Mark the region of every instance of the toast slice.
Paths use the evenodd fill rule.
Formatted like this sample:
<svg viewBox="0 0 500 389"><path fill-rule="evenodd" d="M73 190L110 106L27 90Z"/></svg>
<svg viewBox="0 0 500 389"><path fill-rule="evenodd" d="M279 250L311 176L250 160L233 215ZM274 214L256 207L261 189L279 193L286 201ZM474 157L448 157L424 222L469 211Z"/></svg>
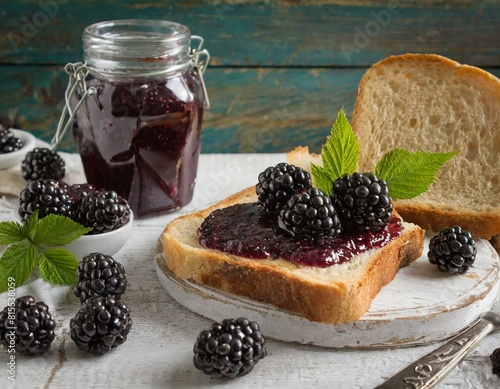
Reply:
<svg viewBox="0 0 500 389"><path fill-rule="evenodd" d="M500 231L500 80L487 72L475 67L463 65L438 55L426 54L407 54L389 57L372 66L361 79L352 119L352 126L360 144L359 171L373 171L383 154L396 147L414 151L442 152L462 149L459 153L443 166L428 191L413 199L394 201L394 207L404 220L415 223L426 229L437 231L444 227L458 225L470 231L475 237L489 239ZM297 149L288 156L289 162L310 170L310 162L321 163L318 155L307 156L307 149Z"/></svg>
<svg viewBox="0 0 500 389"><path fill-rule="evenodd" d="M179 278L264 302L300 315L312 321L327 323L343 323L359 319L369 308L372 301L383 286L392 281L399 269L420 257L423 248L424 230L413 224L403 222L403 233L382 248L374 249L356 256L346 263L325 268L308 267L281 259L248 259L205 248L199 245L197 231L203 221L213 210L239 203L258 201L254 186L234 195L209 208L175 219L165 228L163 236L166 265Z"/></svg>

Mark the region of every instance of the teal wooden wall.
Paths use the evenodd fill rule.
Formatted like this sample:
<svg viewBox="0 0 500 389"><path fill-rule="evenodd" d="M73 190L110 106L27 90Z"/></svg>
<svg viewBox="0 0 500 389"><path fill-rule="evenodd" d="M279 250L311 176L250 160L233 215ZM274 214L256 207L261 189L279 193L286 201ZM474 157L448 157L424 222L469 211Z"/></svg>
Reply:
<svg viewBox="0 0 500 389"><path fill-rule="evenodd" d="M20 0L2 3L0 31L0 121L29 130L46 140L51 138L63 106L62 99L67 80L63 67L66 63L82 60L81 34L85 26L101 20L136 18L162 19L176 21L189 26L192 33L205 37L205 46L211 52L212 60L206 72L206 82L213 108L206 114L202 139L204 152L283 152L305 143L317 151L327 135L338 110L343 106L350 117L355 100L359 81L369 65L389 55L409 52L438 53L460 62L482 67L500 77L500 1L473 1L415 0L365 1L357 0L265 1L243 0L224 1L82 0ZM61 145L64 150L74 150L73 141L69 133Z"/></svg>

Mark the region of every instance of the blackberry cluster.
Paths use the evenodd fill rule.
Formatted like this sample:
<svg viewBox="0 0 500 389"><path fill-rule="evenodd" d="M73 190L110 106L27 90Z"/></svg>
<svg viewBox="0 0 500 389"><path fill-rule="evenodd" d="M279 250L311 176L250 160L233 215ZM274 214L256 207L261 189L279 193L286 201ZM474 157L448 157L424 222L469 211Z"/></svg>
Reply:
<svg viewBox="0 0 500 389"><path fill-rule="evenodd" d="M210 329L202 331L199 334L193 348L194 354L193 362L196 368L211 376L233 378L248 374L257 362L268 354L264 347L265 341L258 324L245 318L239 318L237 319L226 319L219 323L213 323Z"/></svg>
<svg viewBox="0 0 500 389"><path fill-rule="evenodd" d="M293 195L280 212L280 220L284 225L285 229L293 233L296 237L317 238L329 237L333 238L339 235L341 231L341 223L333 206L329 197L325 195L318 189L314 187L303 193Z"/></svg>
<svg viewBox="0 0 500 389"><path fill-rule="evenodd" d="M461 274L466 272L469 268L474 263L477 251L475 242L470 232L462 229L458 226L443 228L440 233L432 238L429 243L429 247L428 258L431 263L437 265L440 271L452 274Z"/></svg>
<svg viewBox="0 0 500 389"><path fill-rule="evenodd" d="M19 213L22 219L38 210L40 219L50 214L59 214L70 218L86 227L94 228L89 234L97 234L112 231L126 224L130 218L130 208L126 200L119 196L113 191L101 191L88 184L75 184L70 186L62 184L52 179L31 180L21 192L19 198Z"/></svg>
<svg viewBox="0 0 500 389"><path fill-rule="evenodd" d="M26 187L21 192L19 198L19 214L23 219L32 214L38 210L40 219L49 214L57 214L72 218L73 216L73 205L72 200L68 195L66 191L57 181L50 179L37 179L39 180L29 181Z"/></svg>
<svg viewBox="0 0 500 389"><path fill-rule="evenodd" d="M500 348L496 348L490 356L491 361L493 366L492 371L492 372L498 376L500 376Z"/></svg>
<svg viewBox="0 0 500 389"><path fill-rule="evenodd" d="M388 188L385 180L378 180L374 174L370 173L360 173L356 172L351 175L346 174L339 178L335 181L330 196L344 228L355 232L374 231L379 231L386 226L390 220L393 208L392 204L392 200L388 193Z"/></svg>
<svg viewBox="0 0 500 389"><path fill-rule="evenodd" d="M65 185L64 188L69 196L71 197L75 207L79 200L85 196L87 196L97 191L97 188L90 184L84 183L82 184Z"/></svg>
<svg viewBox="0 0 500 389"><path fill-rule="evenodd" d="M13 152L21 149L24 145L21 139L15 136L13 132L9 129L2 128L0 130L0 154L4 154Z"/></svg>
<svg viewBox="0 0 500 389"><path fill-rule="evenodd" d="M8 306L3 309L0 313L0 340L6 348L11 344L13 335L15 340L16 351L31 354L40 354L45 352L50 349L51 344L55 337L54 330L56 325L47 305L43 302L37 302L33 296L27 295L15 299L15 310ZM12 319L12 315L15 315L15 319Z"/></svg>
<svg viewBox="0 0 500 389"><path fill-rule="evenodd" d="M285 163L280 163L273 167L269 167L259 175L256 187L256 192L258 196L258 200L267 212L279 212L293 194L305 192L312 187L311 178L310 174L301 168Z"/></svg>
<svg viewBox="0 0 500 389"><path fill-rule="evenodd" d="M128 222L130 217L130 208L127 202L113 191L93 191L85 195L82 195L76 206L76 221L86 227L91 227L94 229L88 234L97 234L112 231L122 226Z"/></svg>
<svg viewBox="0 0 500 389"><path fill-rule="evenodd" d="M119 300L112 296L106 296L87 300L70 322L70 334L77 347L81 350L90 352L96 355L102 355L116 348L125 342L132 325L132 321L129 308L123 301Z"/></svg>
<svg viewBox="0 0 500 389"><path fill-rule="evenodd" d="M25 154L25 157L21 163L21 169L23 178L27 180L49 179L60 180L65 176L65 162L57 152L48 148L37 148Z"/></svg>
<svg viewBox="0 0 500 389"><path fill-rule="evenodd" d="M126 292L127 282L124 267L111 256L99 253L91 253L83 258L79 263L76 274L77 283L73 290L76 297L78 297L82 304L90 298L101 297L110 295L115 297L116 299L120 299L122 294Z"/></svg>

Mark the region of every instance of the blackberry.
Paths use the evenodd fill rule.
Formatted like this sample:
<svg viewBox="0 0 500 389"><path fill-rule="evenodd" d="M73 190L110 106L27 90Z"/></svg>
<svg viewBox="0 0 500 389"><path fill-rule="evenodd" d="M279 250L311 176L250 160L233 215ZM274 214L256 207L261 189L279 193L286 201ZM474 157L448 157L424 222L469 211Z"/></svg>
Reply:
<svg viewBox="0 0 500 389"><path fill-rule="evenodd" d="M88 234L97 234L112 231L122 226L128 222L130 217L130 208L126 200L117 195L116 191L103 191L90 192L86 195L81 196L76 208L76 221L86 227L91 227L94 229Z"/></svg>
<svg viewBox="0 0 500 389"><path fill-rule="evenodd" d="M124 267L111 256L99 253L91 253L83 258L79 263L76 274L77 283L73 290L76 297L79 297L81 303L84 303L87 299L91 298L111 295L120 300L121 295L125 292L127 285L127 281Z"/></svg>
<svg viewBox="0 0 500 389"><path fill-rule="evenodd" d="M36 148L26 154L25 157L21 163L21 169L23 178L27 180L48 179L61 180L65 174L65 162L57 152L48 148Z"/></svg>
<svg viewBox="0 0 500 389"><path fill-rule="evenodd" d="M40 354L48 351L55 337L54 329L56 325L47 305L43 301L37 302L32 295L26 295L16 299L13 307L7 306L0 313L0 339L5 347L9 347L15 341L15 351L31 354Z"/></svg>
<svg viewBox="0 0 500 389"><path fill-rule="evenodd" d="M0 153L7 154L5 153L10 153L14 151L20 150L24 145L21 139L15 136L13 132L8 129L3 129L3 127L0 131Z"/></svg>
<svg viewBox="0 0 500 389"><path fill-rule="evenodd" d="M258 196L258 201L264 208L267 212L279 212L291 196L295 193L301 193L311 188L312 186L310 174L301 168L285 163L280 163L273 167L269 167L259 174L258 183L256 186L256 192Z"/></svg>
<svg viewBox="0 0 500 389"><path fill-rule="evenodd" d="M2 151L5 155L5 153L10 153L21 149L24 145L24 144L20 138L15 137L11 137L8 142L4 146Z"/></svg>
<svg viewBox="0 0 500 389"><path fill-rule="evenodd" d="M500 376L500 348L496 348L490 356L490 358L492 362L493 367L492 372L498 376Z"/></svg>
<svg viewBox="0 0 500 389"><path fill-rule="evenodd" d="M325 195L317 188L313 187L304 193L298 193L293 195L282 209L279 216L281 222L286 230L292 233L297 237L316 238L331 237L333 238L339 235L341 231L341 223L333 206L329 197Z"/></svg>
<svg viewBox="0 0 500 389"><path fill-rule="evenodd" d="M81 350L90 352L96 355L102 355L116 348L125 342L132 325L132 321L129 307L122 301L117 299L112 296L106 296L87 300L76 314L70 321L70 334L77 347Z"/></svg>
<svg viewBox="0 0 500 389"><path fill-rule="evenodd" d="M379 231L383 229L389 222L392 214L393 207L391 198L388 193L388 188L385 180L379 180L373 173L362 173L356 172L351 175L346 174L339 178L335 181L330 196L341 221L342 225L345 230L354 232Z"/></svg>
<svg viewBox="0 0 500 389"><path fill-rule="evenodd" d="M69 196L73 198L75 202L79 200L81 197L86 196L92 193L97 191L97 188L90 184L84 183L80 184L76 184L64 186Z"/></svg>
<svg viewBox="0 0 500 389"><path fill-rule="evenodd" d="M211 376L232 378L242 376L250 372L258 361L266 356L267 352L264 347L265 341L258 324L245 318L240 318L236 319L225 319L220 323L213 323L210 329L202 331L199 334L193 348L194 354L193 362L196 368Z"/></svg>
<svg viewBox="0 0 500 389"><path fill-rule="evenodd" d="M476 256L477 250L475 242L470 232L462 229L458 226L443 228L438 235L432 237L429 243L429 247L428 258L431 263L437 265L439 270L443 272L447 272L451 274L460 274L465 273L474 262Z"/></svg>
<svg viewBox="0 0 500 389"><path fill-rule="evenodd" d="M93 185L85 183L81 184L65 185L63 186L75 207L75 211L77 205L82 197L87 196L93 193L98 191Z"/></svg>
<svg viewBox="0 0 500 389"><path fill-rule="evenodd" d="M29 215L33 214L37 209L39 212L39 218L42 218L49 214L59 214L71 218L73 217L74 207L71 200L66 191L57 181L50 179L41 179L28 182L27 186L21 192L19 198L19 214L23 219Z"/></svg>
<svg viewBox="0 0 500 389"><path fill-rule="evenodd" d="M13 133L8 129L7 129L0 125L0 149L4 150L3 149L3 148L9 141L9 140L13 135Z"/></svg>

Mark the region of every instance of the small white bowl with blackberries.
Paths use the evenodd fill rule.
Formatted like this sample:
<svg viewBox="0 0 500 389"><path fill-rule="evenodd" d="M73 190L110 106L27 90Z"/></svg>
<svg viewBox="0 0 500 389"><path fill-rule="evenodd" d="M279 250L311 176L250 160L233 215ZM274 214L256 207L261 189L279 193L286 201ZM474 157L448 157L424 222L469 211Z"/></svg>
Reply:
<svg viewBox="0 0 500 389"><path fill-rule="evenodd" d="M130 237L132 229L133 213L127 201L114 191L95 187L87 183L75 184L67 184L63 181L65 174L65 162L58 152L52 149L41 147L37 147L27 153L21 163L21 172L27 183L19 196L19 215L23 219L37 211L39 219L49 214L56 214L65 216L79 223L85 227L92 228L86 235L80 237L64 247L73 253L79 260L93 251L109 255L113 255L121 249Z"/></svg>
<svg viewBox="0 0 500 389"><path fill-rule="evenodd" d="M36 141L34 136L28 132L16 129L6 128L0 125L0 170L8 169L19 164L27 152L31 151L36 146Z"/></svg>

